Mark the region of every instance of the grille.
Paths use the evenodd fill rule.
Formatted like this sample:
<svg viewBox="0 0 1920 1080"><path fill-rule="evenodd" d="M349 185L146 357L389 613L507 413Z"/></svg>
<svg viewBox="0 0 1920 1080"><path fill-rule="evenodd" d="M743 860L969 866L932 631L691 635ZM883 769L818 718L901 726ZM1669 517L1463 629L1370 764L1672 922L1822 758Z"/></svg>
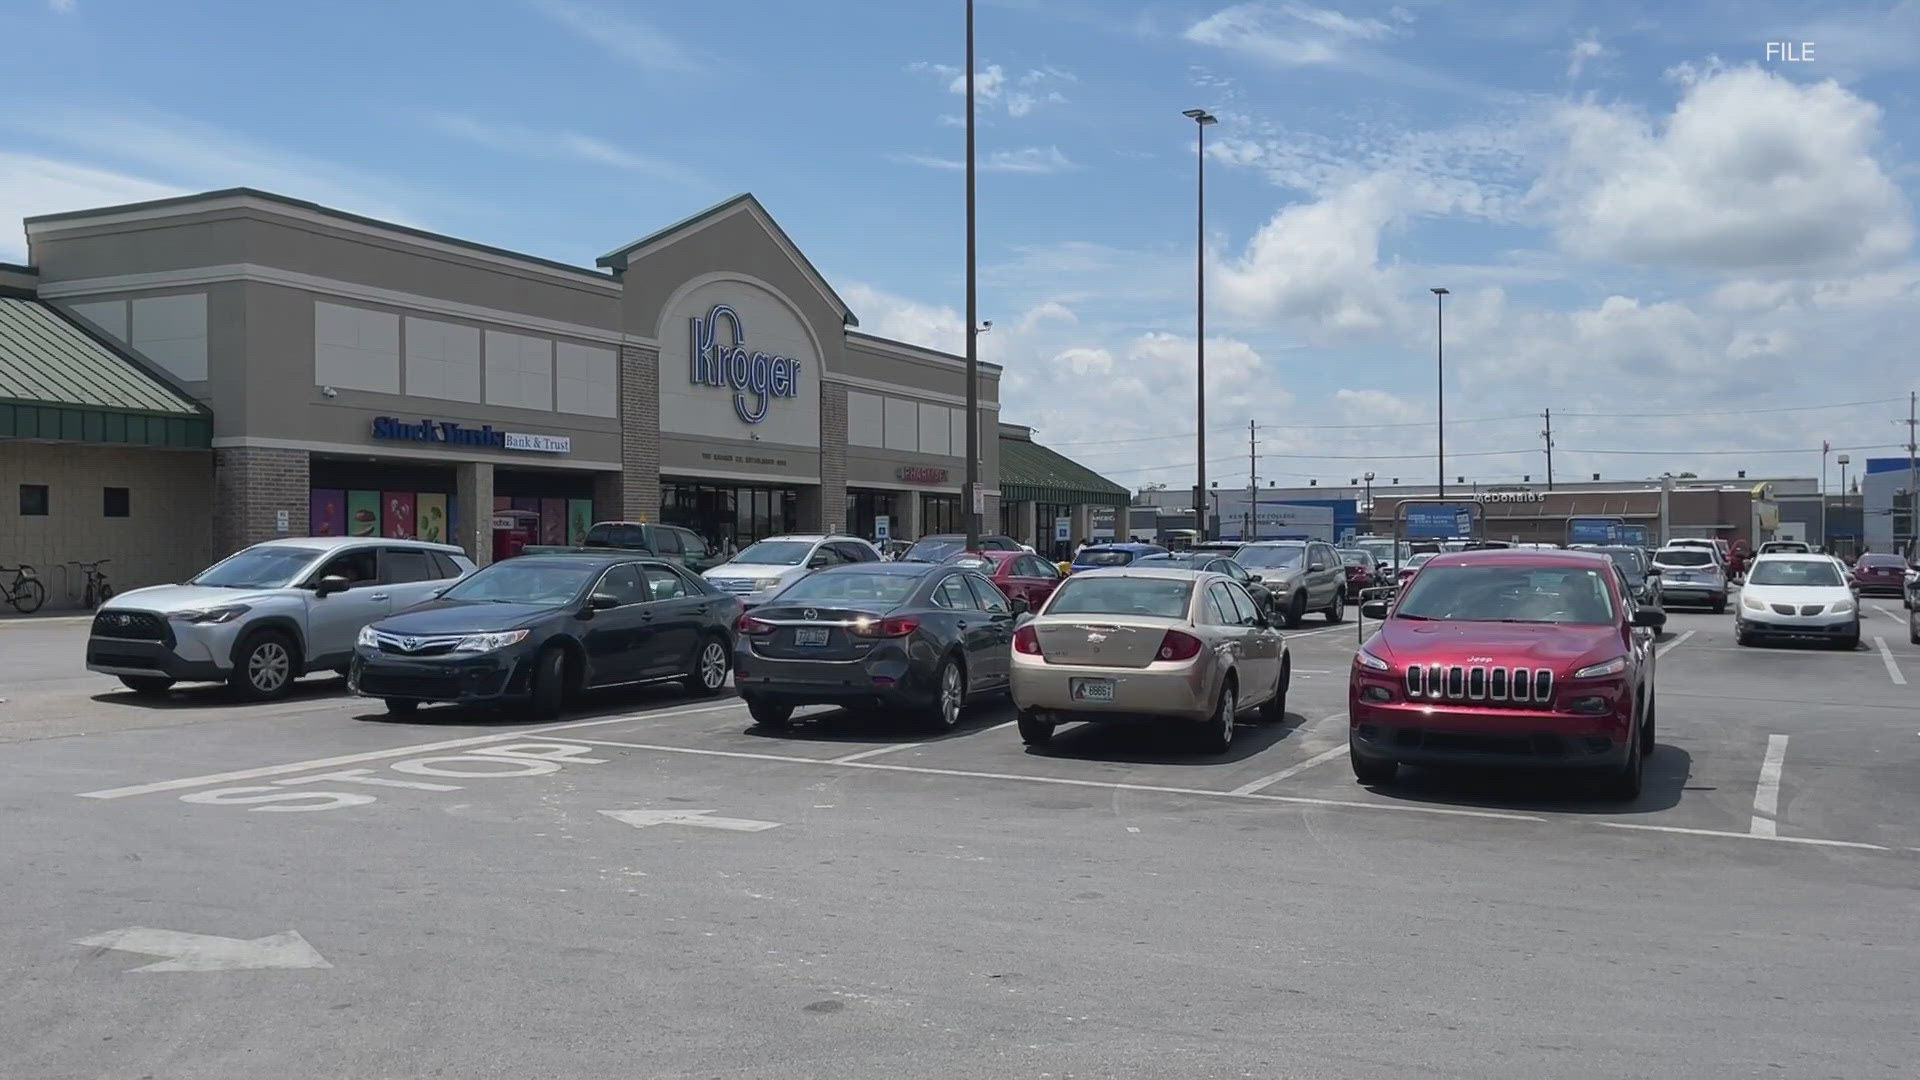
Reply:
<svg viewBox="0 0 1920 1080"><path fill-rule="evenodd" d="M1818 615L1823 609L1824 605L1820 604L1807 604L1801 606L1799 613L1804 616Z"/></svg>
<svg viewBox="0 0 1920 1080"><path fill-rule="evenodd" d="M147 670L158 670L153 657L95 649L88 652L88 663L109 667L120 667Z"/></svg>
<svg viewBox="0 0 1920 1080"><path fill-rule="evenodd" d="M1772 610L1778 614L1791 616L1796 613L1794 605L1775 603L1771 605Z"/></svg>
<svg viewBox="0 0 1920 1080"><path fill-rule="evenodd" d="M172 636L167 621L157 614L149 612L115 610L98 612L91 623L93 636L116 638L126 640L159 641L171 644Z"/></svg>
<svg viewBox="0 0 1920 1080"><path fill-rule="evenodd" d="M375 637L381 652L409 656L427 656L444 654L452 650L462 638L458 636L408 636L376 632Z"/></svg>
<svg viewBox="0 0 1920 1080"><path fill-rule="evenodd" d="M753 581L749 579L709 579L710 583L723 591L736 596L748 596L754 592Z"/></svg>
<svg viewBox="0 0 1920 1080"><path fill-rule="evenodd" d="M1552 700L1553 674L1550 669L1538 669L1430 664L1409 666L1405 678L1408 698L1442 699L1544 704Z"/></svg>

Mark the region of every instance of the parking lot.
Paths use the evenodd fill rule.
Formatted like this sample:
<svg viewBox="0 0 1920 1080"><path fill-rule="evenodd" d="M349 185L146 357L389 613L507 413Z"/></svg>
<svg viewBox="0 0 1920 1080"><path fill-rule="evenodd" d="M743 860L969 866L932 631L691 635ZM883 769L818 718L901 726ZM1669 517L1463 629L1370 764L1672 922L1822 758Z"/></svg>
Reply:
<svg viewBox="0 0 1920 1080"><path fill-rule="evenodd" d="M695 700L665 689L590 700L550 725L447 709L395 719L326 678L275 704L235 706L209 687L146 702L78 669L84 621L0 625L0 697L8 954L20 975L6 1006L22 1077L287 1074L322 1052L341 1076L1003 1076L1905 1076L1920 1046L1911 1022L1920 854L1920 663L1897 600L1871 601L1859 651L1735 646L1730 617L1675 609L1660 642L1657 749L1637 803L1609 803L1576 778L1418 770L1377 791L1356 784L1345 760L1345 686L1357 630L1311 623L1290 635L1295 675L1285 723L1242 722L1230 754L1202 756L1178 733L1067 728L1043 751L1022 746L1003 701L975 702L958 731L937 737L824 709L784 734L756 728L735 699Z"/></svg>

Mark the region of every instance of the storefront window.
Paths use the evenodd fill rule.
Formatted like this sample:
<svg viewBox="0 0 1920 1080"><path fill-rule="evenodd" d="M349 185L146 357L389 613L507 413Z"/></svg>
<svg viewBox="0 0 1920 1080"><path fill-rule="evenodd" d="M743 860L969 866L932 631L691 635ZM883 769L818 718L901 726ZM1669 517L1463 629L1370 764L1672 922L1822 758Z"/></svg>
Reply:
<svg viewBox="0 0 1920 1080"><path fill-rule="evenodd" d="M929 495L922 495L922 536L946 533L964 533L966 529L961 513L961 498L956 495Z"/></svg>
<svg viewBox="0 0 1920 1080"><path fill-rule="evenodd" d="M1035 543L1036 549L1058 560L1070 559L1072 546L1084 537L1070 535L1064 543L1056 539L1058 518L1066 518L1071 524L1073 507L1069 504L1036 503L1035 529L1038 535Z"/></svg>
<svg viewBox="0 0 1920 1080"><path fill-rule="evenodd" d="M768 536L794 532L798 521L798 493L795 489L705 484L662 481L662 523L688 528L722 551L730 541L736 550Z"/></svg>
<svg viewBox="0 0 1920 1080"><path fill-rule="evenodd" d="M901 521L896 494L891 492L865 491L850 491L849 527L852 534L870 540L875 539L876 517L885 516L890 519L890 531L895 538L908 539L901 535Z"/></svg>

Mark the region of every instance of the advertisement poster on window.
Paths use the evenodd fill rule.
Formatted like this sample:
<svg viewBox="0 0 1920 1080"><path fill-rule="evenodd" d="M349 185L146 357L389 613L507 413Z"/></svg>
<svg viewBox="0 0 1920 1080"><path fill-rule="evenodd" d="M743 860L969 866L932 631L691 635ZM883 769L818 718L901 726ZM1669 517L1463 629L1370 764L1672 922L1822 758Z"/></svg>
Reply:
<svg viewBox="0 0 1920 1080"><path fill-rule="evenodd" d="M435 493L419 493L416 498L416 537L424 541L439 543L445 543L450 533L450 523L446 507L447 495Z"/></svg>
<svg viewBox="0 0 1920 1080"><path fill-rule="evenodd" d="M346 491L338 489L315 489L310 492L310 536L345 536L346 502Z"/></svg>
<svg viewBox="0 0 1920 1080"><path fill-rule="evenodd" d="M582 543L593 521L593 504L591 499L573 499L568 502L569 511L568 518L568 533L565 544L577 546Z"/></svg>
<svg viewBox="0 0 1920 1080"><path fill-rule="evenodd" d="M413 537L415 525L415 492L382 492L383 518L381 535L388 538L409 539Z"/></svg>
<svg viewBox="0 0 1920 1080"><path fill-rule="evenodd" d="M506 496L497 495L493 497L493 510L504 510L512 507L512 500Z"/></svg>
<svg viewBox="0 0 1920 1080"><path fill-rule="evenodd" d="M352 490L347 493L346 503L347 535L362 537L377 536L380 529L380 493L375 491Z"/></svg>
<svg viewBox="0 0 1920 1080"><path fill-rule="evenodd" d="M567 500L557 498L541 499L540 543L548 545L562 545L566 543L567 520Z"/></svg>

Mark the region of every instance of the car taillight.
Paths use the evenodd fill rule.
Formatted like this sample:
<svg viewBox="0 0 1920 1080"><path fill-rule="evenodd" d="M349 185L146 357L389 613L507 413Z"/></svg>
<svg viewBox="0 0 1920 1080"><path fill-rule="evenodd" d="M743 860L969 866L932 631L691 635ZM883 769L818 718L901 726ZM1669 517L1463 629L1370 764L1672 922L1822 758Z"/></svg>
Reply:
<svg viewBox="0 0 1920 1080"><path fill-rule="evenodd" d="M1026 625L1019 628L1015 633L1013 640L1013 646L1016 651L1023 654L1033 656L1039 656L1043 655L1036 632L1031 625Z"/></svg>
<svg viewBox="0 0 1920 1080"><path fill-rule="evenodd" d="M1156 655L1159 660L1172 661L1191 659L1198 654L1203 646L1201 640L1191 635L1175 630L1167 630L1164 635Z"/></svg>
<svg viewBox="0 0 1920 1080"><path fill-rule="evenodd" d="M919 619L909 616L896 616L874 621L857 622L848 628L851 634L862 637L879 638L904 637L913 633L919 627Z"/></svg>
<svg viewBox="0 0 1920 1080"><path fill-rule="evenodd" d="M762 636L772 634L775 629L772 625L754 617L750 614L743 613L736 621L736 631L741 634L751 636Z"/></svg>

